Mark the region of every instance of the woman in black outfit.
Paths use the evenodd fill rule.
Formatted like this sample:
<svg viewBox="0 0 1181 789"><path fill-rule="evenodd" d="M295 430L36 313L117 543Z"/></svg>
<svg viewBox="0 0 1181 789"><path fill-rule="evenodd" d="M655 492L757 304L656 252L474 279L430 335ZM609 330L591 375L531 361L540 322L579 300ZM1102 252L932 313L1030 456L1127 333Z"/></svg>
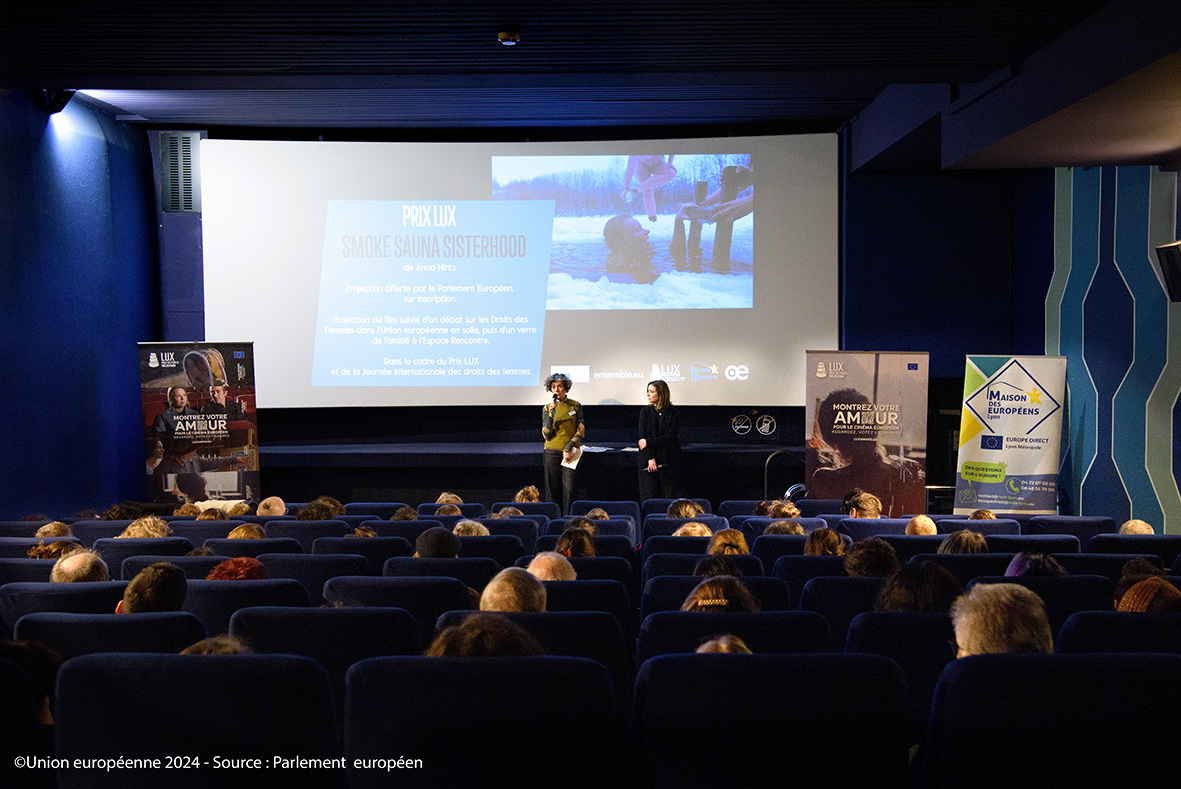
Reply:
<svg viewBox="0 0 1181 789"><path fill-rule="evenodd" d="M639 486L642 500L653 498L676 498L680 485L679 477L682 472L679 438L679 413L672 404L668 384L662 380L654 380L647 384L647 404L640 413L638 446L640 450Z"/></svg>

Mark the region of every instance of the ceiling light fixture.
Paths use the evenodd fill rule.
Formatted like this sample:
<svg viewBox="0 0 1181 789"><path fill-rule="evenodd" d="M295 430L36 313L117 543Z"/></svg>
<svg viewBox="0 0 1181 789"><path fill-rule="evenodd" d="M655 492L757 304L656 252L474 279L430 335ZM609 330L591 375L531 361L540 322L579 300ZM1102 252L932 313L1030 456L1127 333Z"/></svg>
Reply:
<svg viewBox="0 0 1181 789"><path fill-rule="evenodd" d="M502 31L498 33L498 39L501 44L505 46L515 46L520 40L520 36L518 32Z"/></svg>

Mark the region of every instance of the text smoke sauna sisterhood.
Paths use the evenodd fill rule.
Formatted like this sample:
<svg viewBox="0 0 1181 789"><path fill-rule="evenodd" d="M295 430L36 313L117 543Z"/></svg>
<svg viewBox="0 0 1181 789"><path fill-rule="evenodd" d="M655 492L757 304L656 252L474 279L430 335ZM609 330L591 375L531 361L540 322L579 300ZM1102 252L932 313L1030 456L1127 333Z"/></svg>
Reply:
<svg viewBox="0 0 1181 789"><path fill-rule="evenodd" d="M452 235L392 234L388 235L347 235L342 237L341 257L353 259L410 258L523 258L527 253L526 237L522 235Z"/></svg>

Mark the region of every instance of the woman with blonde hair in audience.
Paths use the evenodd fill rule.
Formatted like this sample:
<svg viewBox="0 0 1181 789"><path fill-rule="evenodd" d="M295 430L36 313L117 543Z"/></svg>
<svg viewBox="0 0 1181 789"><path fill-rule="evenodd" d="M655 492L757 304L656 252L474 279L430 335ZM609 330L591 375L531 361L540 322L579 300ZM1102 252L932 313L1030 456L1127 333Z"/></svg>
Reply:
<svg viewBox="0 0 1181 789"><path fill-rule="evenodd" d="M596 555L592 536L586 530L576 527L569 527L560 535L554 550L567 558L576 557L592 557Z"/></svg>
<svg viewBox="0 0 1181 789"><path fill-rule="evenodd" d="M155 516L145 516L137 519L127 526L117 537L122 538L157 538L171 536L172 531L166 522Z"/></svg>
<svg viewBox="0 0 1181 789"><path fill-rule="evenodd" d="M377 537L377 533L371 527L363 526L358 526L349 534L345 537L352 538L372 538Z"/></svg>
<svg viewBox="0 0 1181 789"><path fill-rule="evenodd" d="M451 504L458 505L464 503L461 497L454 493L443 491L445 492L441 492L435 503L440 505L445 504Z"/></svg>
<svg viewBox="0 0 1181 789"><path fill-rule="evenodd" d="M802 536L806 534L804 528L796 521L779 520L768 524L763 533L765 535L791 535Z"/></svg>
<svg viewBox="0 0 1181 789"><path fill-rule="evenodd" d="M452 532L457 536L489 536L491 532L482 524L473 520L462 520L457 522Z"/></svg>
<svg viewBox="0 0 1181 789"><path fill-rule="evenodd" d="M939 554L980 554L989 552L985 539L982 534L965 529L954 532L941 542L937 550Z"/></svg>
<svg viewBox="0 0 1181 789"><path fill-rule="evenodd" d="M78 550L82 550L82 546L77 543L66 540L61 540L48 543L43 541L37 545L30 547L27 553L27 558L40 559L50 559L55 561L63 556Z"/></svg>
<svg viewBox="0 0 1181 789"><path fill-rule="evenodd" d="M495 519L504 519L516 517L523 517L524 513L518 508L511 506L505 506L496 512L491 514L489 517Z"/></svg>
<svg viewBox="0 0 1181 789"><path fill-rule="evenodd" d="M462 511L459 506L455 504L448 503L442 505L437 508L434 514L441 516L449 516L462 515Z"/></svg>
<svg viewBox="0 0 1181 789"><path fill-rule="evenodd" d="M968 520L995 520L996 518L995 514L990 510L986 509L977 509L970 514Z"/></svg>
<svg viewBox="0 0 1181 789"><path fill-rule="evenodd" d="M262 527L251 523L247 523L239 526L230 531L227 537L230 539L265 539L265 534Z"/></svg>
<svg viewBox="0 0 1181 789"><path fill-rule="evenodd" d="M688 499L681 498L672 501L666 511L666 517L673 518L691 518L704 513L704 509L697 503Z"/></svg>
<svg viewBox="0 0 1181 789"><path fill-rule="evenodd" d="M682 606L681 611L746 612L759 612L759 604L747 588L738 579L731 576L715 576L704 580L689 594Z"/></svg>
<svg viewBox="0 0 1181 789"><path fill-rule="evenodd" d="M672 536L677 537L712 537L714 532L705 524L697 522L691 522L682 525L673 532Z"/></svg>
<svg viewBox="0 0 1181 789"><path fill-rule="evenodd" d="M612 516L603 509L595 507L587 512L584 517L590 520L608 520Z"/></svg>
<svg viewBox="0 0 1181 789"><path fill-rule="evenodd" d="M844 540L838 533L826 527L822 527L813 531L808 535L805 545L805 555L829 555L842 556L844 552Z"/></svg>
<svg viewBox="0 0 1181 789"><path fill-rule="evenodd" d="M800 510L793 502L785 500L775 500L768 509L767 515L774 518L784 518L782 519L796 518L800 516Z"/></svg>
<svg viewBox="0 0 1181 789"><path fill-rule="evenodd" d="M201 510L195 503L187 502L174 510L173 515L183 517L195 517L201 514Z"/></svg>
<svg viewBox="0 0 1181 789"><path fill-rule="evenodd" d="M536 503L540 501L540 493L538 489L535 485L529 485L520 489L514 496L513 502L518 503Z"/></svg>
<svg viewBox="0 0 1181 789"><path fill-rule="evenodd" d="M195 519L198 521L214 521L229 520L228 516L222 509L215 507L208 507L200 512Z"/></svg>
<svg viewBox="0 0 1181 789"><path fill-rule="evenodd" d="M750 552L743 534L739 529L723 529L713 534L706 554L722 554L749 555Z"/></svg>

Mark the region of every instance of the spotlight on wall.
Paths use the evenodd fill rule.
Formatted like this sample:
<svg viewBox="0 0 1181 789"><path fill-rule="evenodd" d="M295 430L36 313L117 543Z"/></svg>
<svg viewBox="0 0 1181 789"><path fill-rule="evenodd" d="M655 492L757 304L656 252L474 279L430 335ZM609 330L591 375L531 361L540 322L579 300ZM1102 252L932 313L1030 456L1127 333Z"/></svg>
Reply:
<svg viewBox="0 0 1181 789"><path fill-rule="evenodd" d="M40 92L40 104L50 116L63 110L75 94L75 90L69 89L42 89Z"/></svg>
<svg viewBox="0 0 1181 789"><path fill-rule="evenodd" d="M498 33L498 39L501 44L505 46L515 46L520 40L520 36L518 32L512 31L502 31Z"/></svg>

